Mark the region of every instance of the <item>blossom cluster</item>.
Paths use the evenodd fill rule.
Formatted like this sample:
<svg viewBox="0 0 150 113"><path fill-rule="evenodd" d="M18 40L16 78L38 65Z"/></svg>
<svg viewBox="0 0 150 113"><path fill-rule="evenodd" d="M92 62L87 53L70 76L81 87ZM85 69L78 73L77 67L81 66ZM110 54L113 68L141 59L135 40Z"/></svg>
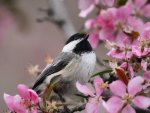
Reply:
<svg viewBox="0 0 150 113"><path fill-rule="evenodd" d="M38 104L40 100L40 99L37 94L34 90L30 89L25 85L23 84L19 84L17 88L18 90L19 95L12 96L8 94L5 93L4 95L4 99L6 104L11 112L22 113L27 113L31 112L33 113L37 113L38 108Z"/></svg>
<svg viewBox="0 0 150 113"><path fill-rule="evenodd" d="M125 1L122 5L119 1L124 1L122 0L78 0L78 5L80 10L79 16L87 19L84 24L86 33L89 33L89 40L93 48L97 48L100 41L104 42L109 51L106 55L113 59L108 61L108 65L105 70L98 73L92 76L91 83L92 87L87 86L86 84L76 83L76 88L82 95L85 99L85 113L101 113L102 107L106 113L136 113L136 108L138 108L150 111L150 89L149 91L150 85L150 22L147 21L150 17L150 5L147 0L123 0ZM57 103L50 103L39 97L36 92L21 83L18 87L18 91L19 95L12 96L8 94L4 93L4 99L6 104L11 112L18 113L36 113L39 111L45 113L53 112L53 110L57 111ZM35 74L39 73L38 65L29 69L30 74ZM87 18L89 13L98 11L95 18ZM110 77L103 77L107 74ZM48 62L52 62L49 59ZM110 67L108 72L108 66ZM44 105L46 101L46 106ZM43 104L41 107L41 103Z"/></svg>
<svg viewBox="0 0 150 113"><path fill-rule="evenodd" d="M88 86L84 85L83 85L78 82L76 84L77 89L81 92L86 96L88 96L87 103L86 102L85 112L88 113L100 113L102 106L107 112L108 113L136 113L135 109L134 111L134 106L143 109L148 109L146 108L150 107L150 98L144 95L148 94L147 93L146 91L148 88L150 80L150 71L145 73L144 73L143 77L139 76L137 76L129 80L130 81L126 84L121 80L116 80L108 84L108 81L104 82L102 78L100 77L95 78L93 82L95 90L94 93ZM104 95L107 91L107 94L109 91L110 95L108 96Z"/></svg>
<svg viewBox="0 0 150 113"><path fill-rule="evenodd" d="M105 43L106 47L109 51L106 55L110 57L114 60L108 62L110 67L112 68L112 72L108 74L116 79L107 81L102 77L96 77L93 82L94 87L96 92L92 92L86 85L82 85L78 81L76 85L78 90L85 95L88 96L88 100L86 104L86 108L85 109L86 113L100 113L100 105L105 109L107 113L136 113L135 108L149 109L150 105L149 89L150 81L150 22L147 21L150 17L150 5L147 0L125 0L125 3L119 4L118 0L78 0L79 4L79 9L81 10L79 16L84 18L95 9L98 9L98 12L95 18L88 18L85 22L85 29L90 35L89 40L93 48L97 48L100 41ZM109 96L104 95L107 93ZM102 81L105 80L105 82Z"/></svg>

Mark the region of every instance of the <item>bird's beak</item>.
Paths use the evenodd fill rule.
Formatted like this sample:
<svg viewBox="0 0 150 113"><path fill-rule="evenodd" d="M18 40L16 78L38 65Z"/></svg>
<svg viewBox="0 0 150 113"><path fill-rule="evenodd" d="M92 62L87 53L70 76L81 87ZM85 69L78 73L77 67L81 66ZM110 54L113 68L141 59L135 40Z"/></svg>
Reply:
<svg viewBox="0 0 150 113"><path fill-rule="evenodd" d="M89 36L89 34L87 34L85 38L85 40L87 40Z"/></svg>

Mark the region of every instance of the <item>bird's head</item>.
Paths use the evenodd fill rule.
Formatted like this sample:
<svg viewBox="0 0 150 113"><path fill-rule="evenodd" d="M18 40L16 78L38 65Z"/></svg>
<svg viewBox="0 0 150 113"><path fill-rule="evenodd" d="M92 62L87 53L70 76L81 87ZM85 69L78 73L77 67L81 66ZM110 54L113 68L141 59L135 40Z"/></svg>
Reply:
<svg viewBox="0 0 150 113"><path fill-rule="evenodd" d="M83 54L81 53L91 52L92 50L92 48L88 40L89 35L81 33L77 33L77 34L72 35L67 41L62 51L63 52L73 52L77 54Z"/></svg>

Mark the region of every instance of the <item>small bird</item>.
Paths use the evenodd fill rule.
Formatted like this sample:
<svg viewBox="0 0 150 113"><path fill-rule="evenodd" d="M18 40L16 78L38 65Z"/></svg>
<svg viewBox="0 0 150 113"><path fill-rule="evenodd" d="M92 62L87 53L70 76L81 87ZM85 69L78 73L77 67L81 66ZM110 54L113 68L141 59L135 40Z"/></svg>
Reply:
<svg viewBox="0 0 150 113"><path fill-rule="evenodd" d="M73 94L77 93L76 85L75 85L77 81L78 81L83 84L87 83L94 70L96 62L96 56L88 40L89 35L81 33L77 33L77 34L72 35L67 41L61 52L56 59L53 60L52 64L50 64L47 66L45 68L38 77L34 85L33 84L33 88L38 94L42 92L51 82L53 78L58 76L59 79L56 84L54 88L53 87L53 92L62 96L65 98L69 98L69 96L71 100L72 96L70 95L75 95Z"/></svg>

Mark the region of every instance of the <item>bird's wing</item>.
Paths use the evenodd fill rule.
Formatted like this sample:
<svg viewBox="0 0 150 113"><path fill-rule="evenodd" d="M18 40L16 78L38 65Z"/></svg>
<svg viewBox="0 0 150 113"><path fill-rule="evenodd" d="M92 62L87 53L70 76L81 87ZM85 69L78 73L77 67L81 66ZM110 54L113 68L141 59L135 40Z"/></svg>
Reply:
<svg viewBox="0 0 150 113"><path fill-rule="evenodd" d="M62 52L64 53L60 53L60 55L55 59L54 59L53 63L46 67L41 73L37 79L33 87L33 89L35 89L44 81L47 76L51 76L51 75L60 71L65 68L70 61L77 56L73 53L68 53Z"/></svg>

